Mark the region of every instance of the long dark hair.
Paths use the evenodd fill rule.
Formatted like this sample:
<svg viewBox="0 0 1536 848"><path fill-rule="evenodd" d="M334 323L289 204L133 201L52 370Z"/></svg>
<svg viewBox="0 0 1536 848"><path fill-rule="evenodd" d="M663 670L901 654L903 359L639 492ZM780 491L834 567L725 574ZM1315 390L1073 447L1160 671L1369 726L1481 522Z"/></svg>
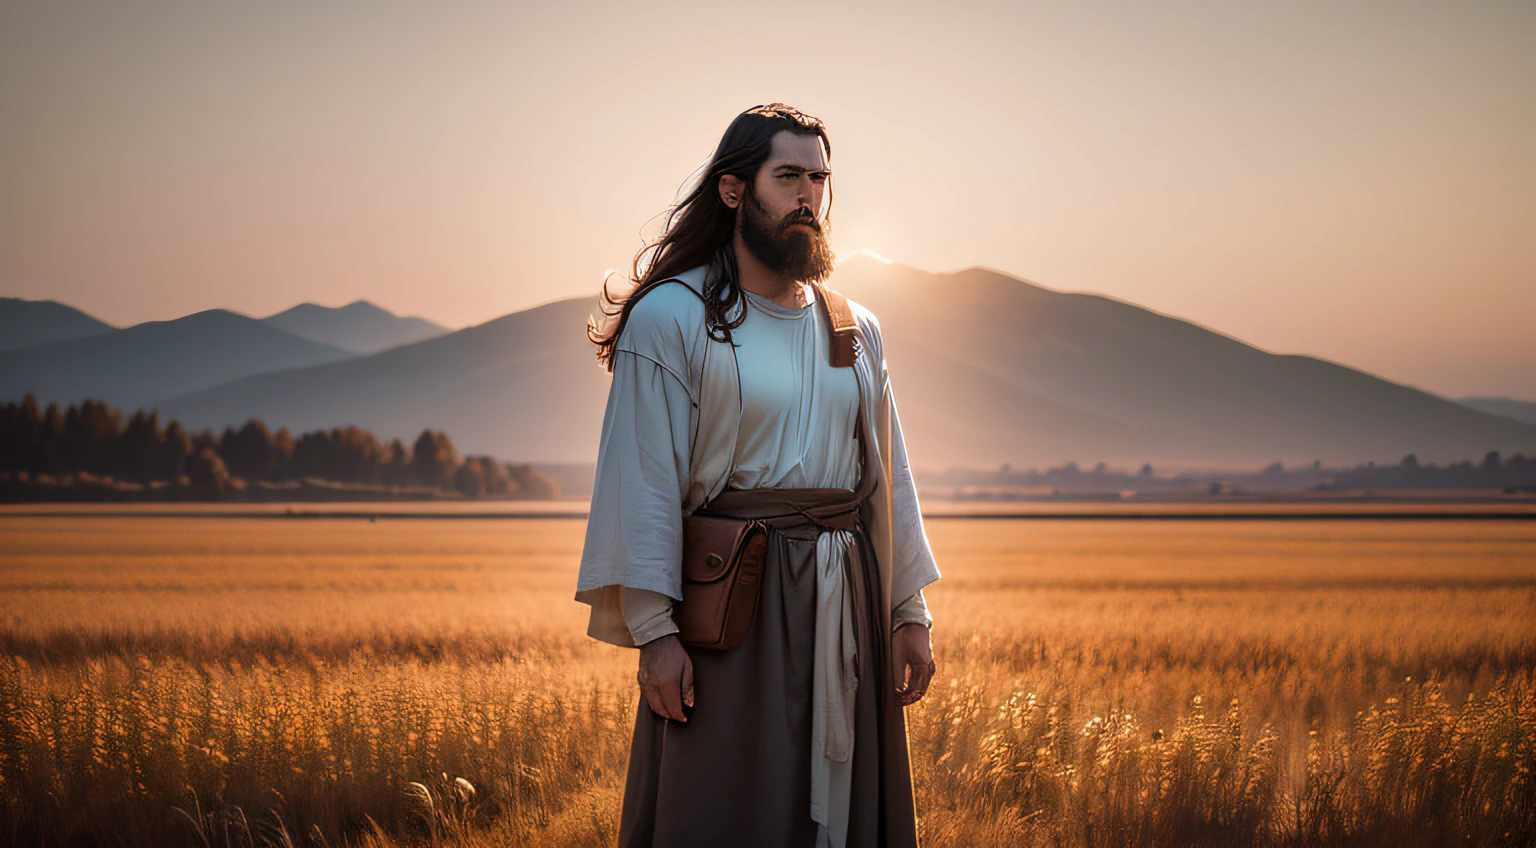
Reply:
<svg viewBox="0 0 1536 848"><path fill-rule="evenodd" d="M611 372L614 348L635 304L654 287L681 272L702 265L708 266L703 292L707 331L714 340L731 341L731 330L741 324L745 311L730 319L742 298L732 244L737 212L720 199L718 187L721 176L732 175L745 181L743 204L753 201L753 187L758 170L768 160L774 135L785 130L819 137L825 154L830 160L831 146L823 123L818 119L780 102L753 107L737 116L728 127L697 184L667 212L662 236L636 252L629 279L634 288L626 295L612 296L605 279L600 295L601 325L588 317L588 337L597 347L597 359ZM829 182L828 217L831 203Z"/></svg>

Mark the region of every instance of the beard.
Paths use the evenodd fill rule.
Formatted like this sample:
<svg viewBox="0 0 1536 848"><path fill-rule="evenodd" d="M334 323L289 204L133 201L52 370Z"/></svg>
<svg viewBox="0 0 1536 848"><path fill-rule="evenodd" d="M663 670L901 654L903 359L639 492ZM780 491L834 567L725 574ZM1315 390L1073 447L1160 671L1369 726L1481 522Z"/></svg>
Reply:
<svg viewBox="0 0 1536 848"><path fill-rule="evenodd" d="M827 278L833 270L834 257L823 225L805 208L798 209L777 222L773 221L755 196L749 195L742 207L741 233L744 245L755 258L773 271L803 282L819 282Z"/></svg>

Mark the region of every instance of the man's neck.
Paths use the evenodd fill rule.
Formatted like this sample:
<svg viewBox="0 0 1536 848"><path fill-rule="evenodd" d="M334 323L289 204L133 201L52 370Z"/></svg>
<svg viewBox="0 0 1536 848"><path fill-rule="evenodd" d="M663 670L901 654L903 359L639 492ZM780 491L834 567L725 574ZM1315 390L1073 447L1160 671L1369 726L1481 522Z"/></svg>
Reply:
<svg viewBox="0 0 1536 848"><path fill-rule="evenodd" d="M810 298L801 282L771 269L762 263L745 245L738 233L732 242L738 273L738 281L742 288L769 299L778 304L792 308L806 305Z"/></svg>

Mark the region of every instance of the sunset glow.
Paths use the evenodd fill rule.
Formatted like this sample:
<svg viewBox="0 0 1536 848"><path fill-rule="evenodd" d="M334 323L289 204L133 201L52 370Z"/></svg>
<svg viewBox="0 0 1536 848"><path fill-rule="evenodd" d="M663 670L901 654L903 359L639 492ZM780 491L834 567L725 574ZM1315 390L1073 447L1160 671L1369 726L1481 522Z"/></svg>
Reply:
<svg viewBox="0 0 1536 848"><path fill-rule="evenodd" d="M838 254L836 261L840 263L845 260L857 256L866 256L886 265L893 264L894 260L888 258L872 250L865 248L860 249Z"/></svg>
<svg viewBox="0 0 1536 848"><path fill-rule="evenodd" d="M1315 355L1443 394L1536 397L1536 336L1524 326L1536 311L1536 136L1536 4L1327 3L1130 5L1110 16L1074 3L871 9L786 1L778 11L832 34L811 56L743 63L737 33L762 25L755 9L725 5L445 4L390 6L347 1L281 8L242 4L9 4L0 15L0 98L8 123L0 146L0 295L59 300L120 326L220 307L265 316L307 301L338 304L361 300L458 328L558 298L594 293L600 268L623 268L739 110L771 100L786 100L825 120L833 143L835 238L930 272L992 267L1057 290L1098 292L1197 322L1274 352ZM689 44L687 71L658 47Z"/></svg>

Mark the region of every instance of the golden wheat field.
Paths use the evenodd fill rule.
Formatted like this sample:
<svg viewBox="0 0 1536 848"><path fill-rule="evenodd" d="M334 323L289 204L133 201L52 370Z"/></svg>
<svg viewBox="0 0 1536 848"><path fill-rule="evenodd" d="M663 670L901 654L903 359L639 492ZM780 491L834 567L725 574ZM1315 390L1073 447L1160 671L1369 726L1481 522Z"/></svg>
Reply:
<svg viewBox="0 0 1536 848"><path fill-rule="evenodd" d="M326 520L10 515L0 515L0 842L30 845L612 845L629 737L637 699L634 653L587 640L583 608L571 600L583 526L579 519ZM929 530L946 577L929 591L940 676L927 700L907 710L925 846L1533 845L1536 828L1536 521L1186 521L933 519Z"/></svg>

